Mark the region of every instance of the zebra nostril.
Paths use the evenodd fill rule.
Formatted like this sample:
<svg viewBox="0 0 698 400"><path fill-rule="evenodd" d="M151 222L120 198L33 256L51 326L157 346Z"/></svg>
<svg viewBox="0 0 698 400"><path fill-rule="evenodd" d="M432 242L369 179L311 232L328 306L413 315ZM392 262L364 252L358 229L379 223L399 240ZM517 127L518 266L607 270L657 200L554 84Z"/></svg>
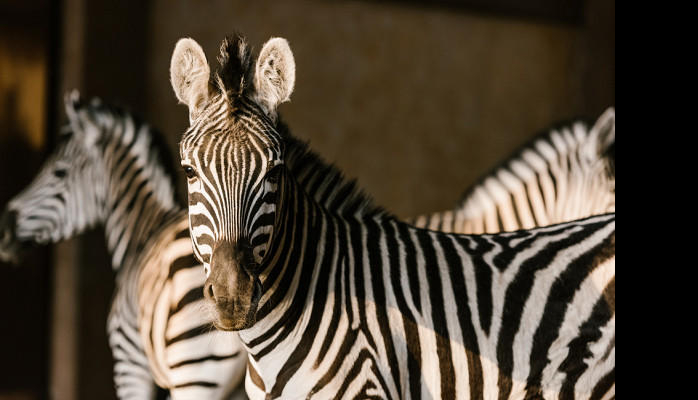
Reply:
<svg viewBox="0 0 698 400"><path fill-rule="evenodd" d="M212 300L215 302L215 296L212 283L208 282L207 281L204 287L204 295L207 299Z"/></svg>

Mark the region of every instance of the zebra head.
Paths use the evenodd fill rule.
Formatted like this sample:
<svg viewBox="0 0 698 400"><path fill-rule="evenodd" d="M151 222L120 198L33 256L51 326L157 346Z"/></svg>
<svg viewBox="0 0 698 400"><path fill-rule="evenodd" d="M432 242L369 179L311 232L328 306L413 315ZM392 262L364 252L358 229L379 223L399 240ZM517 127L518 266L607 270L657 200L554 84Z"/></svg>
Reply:
<svg viewBox="0 0 698 400"><path fill-rule="evenodd" d="M0 260L18 262L21 248L30 243L41 244L54 243L72 236L97 223L101 217L104 194L104 164L99 162L101 151L98 150L100 137L99 123L90 114L88 108L95 106L96 102L88 107L82 103L78 93L75 91L65 96L65 107L69 122L61 131L56 148L43 165L33 181L19 194L10 200L0 219Z"/></svg>
<svg viewBox="0 0 698 400"><path fill-rule="evenodd" d="M203 292L215 311L214 323L218 329L238 330L254 325L262 288L259 278L261 266L273 236L281 187L285 175L283 137L276 129L277 105L288 100L293 88L295 76L295 64L287 40L273 37L263 47L253 67L249 47L241 36L223 40L219 55L220 69L213 77L201 47L191 39L181 39L174 49L170 68L171 80L176 97L189 108L190 125L180 144L180 155L188 183L188 198L190 233L195 254L204 265L207 278Z"/></svg>

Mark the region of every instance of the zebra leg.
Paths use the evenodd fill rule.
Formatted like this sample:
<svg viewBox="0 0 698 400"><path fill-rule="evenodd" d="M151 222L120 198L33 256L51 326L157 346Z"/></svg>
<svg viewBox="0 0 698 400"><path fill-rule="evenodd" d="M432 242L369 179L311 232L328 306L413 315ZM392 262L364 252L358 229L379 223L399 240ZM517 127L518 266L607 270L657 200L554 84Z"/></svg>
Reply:
<svg viewBox="0 0 698 400"><path fill-rule="evenodd" d="M143 367L133 360L123 359L116 359L118 353L115 353L114 376L114 382L117 397L122 400L127 399L139 400L146 399L158 400L167 398L167 391L157 386L151 376L148 369Z"/></svg>

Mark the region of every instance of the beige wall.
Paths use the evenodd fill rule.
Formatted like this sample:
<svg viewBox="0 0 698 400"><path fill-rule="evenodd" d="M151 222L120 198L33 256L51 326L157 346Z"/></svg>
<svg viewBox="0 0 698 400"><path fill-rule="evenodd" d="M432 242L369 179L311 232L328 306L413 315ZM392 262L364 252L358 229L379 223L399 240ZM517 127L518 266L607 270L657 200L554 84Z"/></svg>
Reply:
<svg viewBox="0 0 698 400"><path fill-rule="evenodd" d="M540 129L555 121L579 115L600 113L603 107L611 105L613 98L597 100L602 106L589 105L584 93L584 80L588 70L584 56L589 50L586 27L495 17L411 6L357 1L328 2L324 1L210 1L194 6L188 1L158 0L152 5L148 48L147 109L148 119L169 134L173 148L187 124L185 107L177 105L168 80L169 59L176 40L187 35L198 41L213 64L223 36L237 30L246 35L257 50L272 35L289 38L297 65L296 87L290 103L283 105L280 111L296 136L310 140L313 148L353 177L382 204L402 217L452 207L469 184Z"/></svg>
<svg viewBox="0 0 698 400"><path fill-rule="evenodd" d="M615 2L604 0L586 0L586 19L580 24L553 23L549 20L482 15L458 8L404 6L396 1L248 1L122 0L115 2L62 0L59 62L45 72L58 78L50 96L60 101L63 91L76 86L84 94L123 104L167 134L173 153L187 122L185 106L177 105L168 80L169 59L178 38L189 35L201 43L213 64L222 36L239 29L258 50L269 36L288 37L296 58L297 79L292 101L280 109L295 135L310 141L313 148L353 177L382 204L402 217L451 207L472 182L536 132L554 121L580 115L596 115L615 102ZM52 364L48 385L33 392L58 398L101 399L113 398L111 357L106 344L105 323L114 281L105 255L102 232L93 232L56 248L53 269L53 299L40 300L53 307L50 338L45 341ZM14 187L1 195L6 199L30 179L32 170L23 167ZM31 288L48 296L44 287L30 285L35 279L11 284L31 296ZM40 118L27 123L19 113L12 117L32 132L44 129ZM9 104L24 109L24 88L18 99L0 98L2 111ZM27 134L21 140L28 149L42 144L40 135ZM20 317L10 319L7 326L26 326ZM17 145L0 148L18 156ZM64 119L62 105L56 104L60 120ZM6 388L27 388L34 381ZM12 295L20 305L28 300ZM3 73L9 69L0 61Z"/></svg>

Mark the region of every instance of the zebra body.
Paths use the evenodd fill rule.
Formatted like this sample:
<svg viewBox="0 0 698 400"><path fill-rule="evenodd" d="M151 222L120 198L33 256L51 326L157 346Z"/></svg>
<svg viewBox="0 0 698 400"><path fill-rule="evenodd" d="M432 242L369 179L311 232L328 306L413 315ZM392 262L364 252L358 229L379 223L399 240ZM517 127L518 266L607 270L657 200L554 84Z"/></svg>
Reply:
<svg viewBox="0 0 698 400"><path fill-rule="evenodd" d="M292 158L310 156L289 134L275 130L277 105L289 99L295 80L295 64L286 40L274 37L264 45L254 67L245 40L237 36L221 45L221 70L213 77L201 47L190 39L180 39L173 54L170 73L176 97L189 107L190 125L180 144L180 157L188 179L190 232L195 254L204 264L208 276L204 289L217 328L238 331L248 352L247 393L252 399L349 398L599 398L615 396L615 213L547 227L492 235L458 235L420 229L401 222L379 208L336 172L325 182L335 182L319 195L310 196L289 170Z"/></svg>
<svg viewBox="0 0 698 400"><path fill-rule="evenodd" d="M615 110L609 107L598 119L592 127L581 119L552 128L523 147L467 191L458 207L452 210L420 216L407 221L417 226L446 232L465 233L492 233L530 228L564 222L615 211L615 173L614 169L615 121Z"/></svg>
<svg viewBox="0 0 698 400"><path fill-rule="evenodd" d="M75 92L65 99L69 123L60 137L58 145L32 183L9 203L3 217L1 255L5 258L13 258L18 244L28 242L43 244L65 240L99 224L104 226L106 243L116 275L115 292L107 323L108 338L114 361L114 380L117 396L123 399L155 399L158 386L169 390L172 399L222 398L242 382L246 363L245 354L237 335L214 330L208 317L199 315L203 305L201 264L193 258L188 230L186 212L176 203L173 183L166 152L156 132L119 109L108 106L95 99L84 105Z"/></svg>

